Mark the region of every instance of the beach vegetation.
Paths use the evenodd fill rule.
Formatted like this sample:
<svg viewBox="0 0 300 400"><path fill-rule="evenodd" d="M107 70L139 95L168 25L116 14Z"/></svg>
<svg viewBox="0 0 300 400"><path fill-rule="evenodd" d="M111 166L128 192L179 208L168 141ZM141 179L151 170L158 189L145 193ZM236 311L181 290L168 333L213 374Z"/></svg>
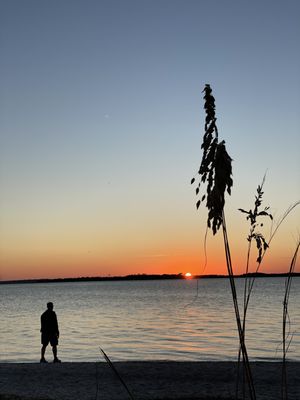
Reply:
<svg viewBox="0 0 300 400"><path fill-rule="evenodd" d="M227 268L230 284L241 351L248 389L251 400L256 400L255 389L244 336L237 296L229 242L224 209L226 191L230 196L233 183L232 176L232 160L227 152L224 139L220 142L216 123L217 119L215 113L215 102L210 85L206 84L204 90L204 107L206 115L205 122L205 131L201 147L203 151L201 163L198 171L199 179L195 194L199 197L196 204L197 210L202 202L206 201L205 205L208 210L207 227L212 229L214 236L221 228L223 235L224 247L225 251ZM194 177L190 183L194 184L197 177Z"/></svg>
<svg viewBox="0 0 300 400"><path fill-rule="evenodd" d="M287 354L292 338L292 336L289 328L290 326L290 320L289 316L288 307L290 293L293 274L294 272L300 245L300 240L299 238L293 255L287 277L285 283L285 290L283 304L282 330L282 386L281 384L282 391L281 395L283 400L288 400L288 392L286 364L286 360Z"/></svg>
<svg viewBox="0 0 300 400"><path fill-rule="evenodd" d="M197 175L192 178L191 184L196 184L196 193L197 199L196 206L197 210L204 201L208 210L207 223L207 229L211 229L214 235L220 230L222 231L225 251L227 269L229 278L239 338L238 370L236 392L236 399L238 395L239 371L240 358L242 357L244 370L243 398L245 398L245 381L247 386L250 400L256 399L256 394L246 346L246 320L249 303L255 280L260 275L259 271L266 253L281 224L300 202L298 201L290 206L275 225L269 206L263 206L263 201L265 177L257 188L253 208L248 210L243 208L237 210L246 215L246 219L250 224L249 232L247 237L248 245L244 277L243 310L241 315L240 311L237 296L229 242L224 209L226 192L230 195L233 184L232 173L232 160L227 152L224 140L219 141L219 135L216 123L215 102L210 85L206 84L204 90L204 108L206 114L203 141L201 146L202 152L202 158ZM295 271L295 264L299 246L299 241L287 275L283 305L283 360L282 383L282 399L287 400L287 390L285 360L291 338L287 332L288 316L288 303L291 281ZM266 218L271 224L270 236L268 241L262 231ZM250 272L251 251L256 247L256 268Z"/></svg>

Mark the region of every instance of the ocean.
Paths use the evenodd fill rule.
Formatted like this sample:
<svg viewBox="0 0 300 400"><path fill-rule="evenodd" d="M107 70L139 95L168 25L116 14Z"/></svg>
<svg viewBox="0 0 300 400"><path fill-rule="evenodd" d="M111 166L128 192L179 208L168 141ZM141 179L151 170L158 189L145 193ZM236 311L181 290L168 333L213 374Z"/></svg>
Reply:
<svg viewBox="0 0 300 400"><path fill-rule="evenodd" d="M32 283L0 285L1 308L0 345L0 362L37 362L40 358L40 316L45 309L47 301L52 301L59 321L60 333L58 356L63 361L103 361L100 351L100 346L113 361L142 360L211 361L233 361L237 359L238 349L238 338L230 288L228 279L202 279L196 280L107 281L93 282ZM272 278L256 278L249 306L246 333L246 342L250 360L277 361L282 357L282 312L285 287L285 278L280 277ZM292 283L289 305L289 349L287 359L300 362L300 277L294 277ZM238 293L241 305L244 279L236 279ZM46 358L52 360L51 347L47 347Z"/></svg>

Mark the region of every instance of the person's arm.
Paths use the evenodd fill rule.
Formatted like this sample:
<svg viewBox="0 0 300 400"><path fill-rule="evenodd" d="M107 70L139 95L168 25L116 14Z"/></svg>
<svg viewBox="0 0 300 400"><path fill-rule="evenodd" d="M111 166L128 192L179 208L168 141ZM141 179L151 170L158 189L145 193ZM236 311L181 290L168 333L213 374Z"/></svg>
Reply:
<svg viewBox="0 0 300 400"><path fill-rule="evenodd" d="M55 317L56 331L57 337L59 337L59 331L57 317L55 312Z"/></svg>

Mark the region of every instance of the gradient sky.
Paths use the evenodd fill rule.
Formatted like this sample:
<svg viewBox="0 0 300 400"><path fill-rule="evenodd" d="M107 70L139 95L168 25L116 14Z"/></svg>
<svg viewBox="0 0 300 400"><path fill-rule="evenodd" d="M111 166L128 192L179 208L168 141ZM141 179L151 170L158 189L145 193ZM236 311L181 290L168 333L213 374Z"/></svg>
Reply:
<svg viewBox="0 0 300 400"><path fill-rule="evenodd" d="M220 138L226 141L227 149L233 160L233 192L226 202L226 214L235 272L244 272L248 227L238 208L252 208L256 188L266 171L265 204L270 205L276 221L291 204L300 199L300 51L300 4L298 0L271 1L113 0L106 1L80 0L2 0L0 4L1 57L0 62L1 119L0 226L0 279L53 277L125 275L135 273L227 273L221 235L208 237L206 269L203 247L207 211L195 209L196 197L190 181L200 165L204 118L202 88L210 82L215 96ZM298 207L281 228L273 242L262 269L266 272L287 270L299 235L300 212Z"/></svg>

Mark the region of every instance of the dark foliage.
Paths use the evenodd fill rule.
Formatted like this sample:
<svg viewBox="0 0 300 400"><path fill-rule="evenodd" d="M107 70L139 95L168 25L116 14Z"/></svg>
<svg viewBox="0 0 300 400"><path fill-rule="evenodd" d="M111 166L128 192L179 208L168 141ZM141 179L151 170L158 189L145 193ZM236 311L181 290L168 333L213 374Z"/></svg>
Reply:
<svg viewBox="0 0 300 400"><path fill-rule="evenodd" d="M269 217L272 221L273 219L272 215L269 212L269 207L264 207L264 209L260 210L262 203L263 194L264 194L263 190L263 186L265 179L264 177L262 184L258 186L257 190L257 194L255 197L254 209L247 211L243 209L238 209L243 213L247 214L246 219L250 221L250 233L247 239L250 243L252 240L255 240L258 253L257 262L260 264L262 260L263 254L269 246L264 237L260 232L256 232L257 226L263 226L263 223L258 221L258 217Z"/></svg>
<svg viewBox="0 0 300 400"><path fill-rule="evenodd" d="M210 229L211 227L214 235L222 225L222 214L225 202L225 190L231 195L231 189L233 182L231 177L232 173L231 159L226 150L225 141L218 142L218 130L216 125L215 106L215 100L212 95L212 91L208 83L203 90L205 103L204 108L206 113L205 126L205 132L203 138L203 142L201 146L203 153L202 159L198 173L201 178L196 190L196 195L200 197L200 186L206 184L206 194L202 195L196 204L197 210L201 204L206 198L206 206L208 209L208 215L207 224ZM191 182L192 184L196 181L194 177Z"/></svg>

